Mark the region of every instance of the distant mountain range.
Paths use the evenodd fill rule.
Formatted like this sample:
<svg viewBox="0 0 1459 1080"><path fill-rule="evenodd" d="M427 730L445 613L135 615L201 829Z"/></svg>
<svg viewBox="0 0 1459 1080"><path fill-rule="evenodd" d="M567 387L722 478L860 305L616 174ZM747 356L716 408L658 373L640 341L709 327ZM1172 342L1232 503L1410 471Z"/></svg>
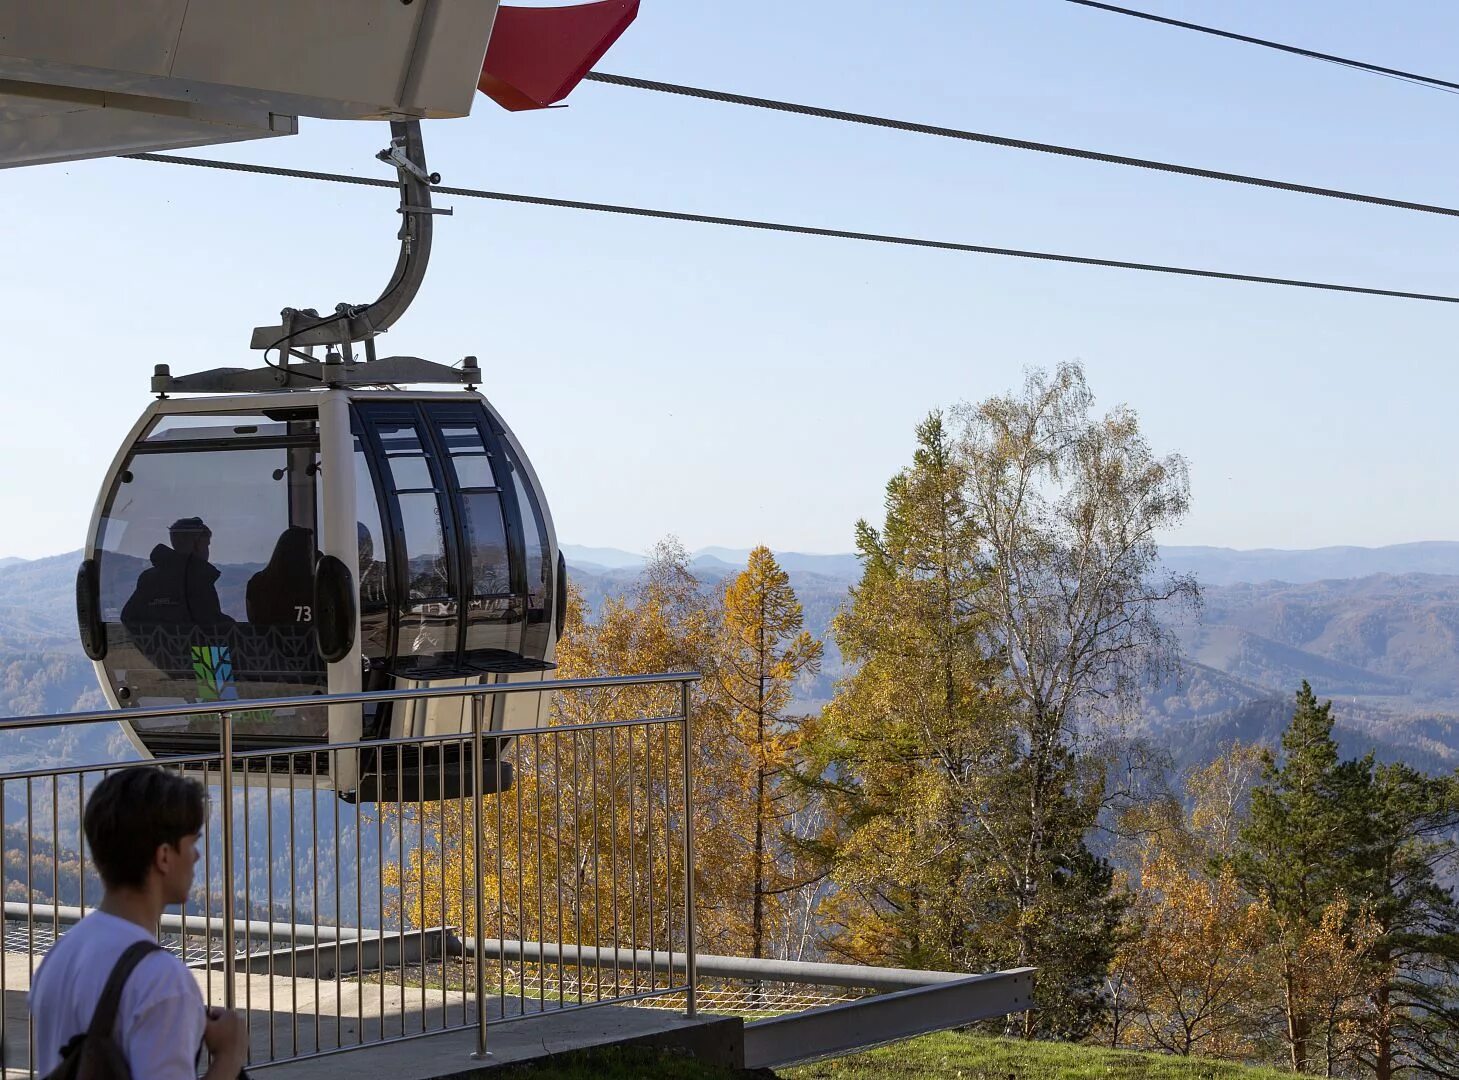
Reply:
<svg viewBox="0 0 1459 1080"><path fill-rule="evenodd" d="M1183 676L1147 693L1140 726L1179 752L1178 757L1207 754L1235 737L1273 739L1284 725L1293 692L1305 677L1321 696L1335 699L1340 732L1350 750L1376 748L1381 755L1444 768L1459 767L1459 543L1436 542L1377 548L1327 548L1308 551L1244 551L1199 547L1167 547L1161 555L1171 569L1193 572L1206 588L1203 613L1173 625L1184 652ZM81 653L74 626L74 574L79 552L42 559L0 562L0 715L59 712L101 705L92 668ZM822 672L797 686L796 707L811 712L828 701L845 669L829 633L831 621L861 572L854 554L776 553L804 606L807 628L828 643ZM646 561L645 555L612 548L563 545L571 574L592 609L631 586ZM0 749L0 766L75 758L76 740L36 732L10 737ZM709 546L693 553L691 565L707 589L716 588L745 565L748 550ZM81 740L113 754L122 748L112 738Z"/></svg>
<svg viewBox="0 0 1459 1080"><path fill-rule="evenodd" d="M1275 581L1299 584L1329 579L1358 578L1378 574L1428 574L1459 575L1459 542L1427 541L1371 548L1344 546L1299 550L1265 549L1242 550L1199 546L1170 546L1160 549L1163 562L1175 571L1195 573L1201 584L1212 585Z"/></svg>
<svg viewBox="0 0 1459 1080"><path fill-rule="evenodd" d="M825 576L853 581L861 575L859 557L853 553L837 554L819 554L776 551L776 560L786 572L801 571L817 573ZM648 556L619 549L562 544L561 549L570 565L595 573L610 570L636 570L646 565ZM693 567L716 571L737 571L745 568L750 550L711 546L696 550L690 555Z"/></svg>
<svg viewBox="0 0 1459 1080"><path fill-rule="evenodd" d="M1459 542L1428 541L1371 548L1344 546L1299 550L1267 549L1242 550L1207 546L1168 546L1161 549L1162 562L1173 571L1194 573L1203 585L1225 585L1277 581L1300 584L1324 580L1366 577L1375 574L1400 574L1421 573L1459 576ZM787 571L800 569L855 581L860 573L859 559L854 553L819 554L776 552L777 559ZM570 562L592 571L641 567L646 562L646 555L608 547L588 547L566 544L562 548ZM699 549L691 554L695 565L744 568L749 550L712 546Z"/></svg>
<svg viewBox="0 0 1459 1080"><path fill-rule="evenodd" d="M1173 571L1194 573L1205 586L1278 581L1299 584L1329 579L1359 578L1377 574L1423 573L1459 576L1459 541L1428 541L1371 548L1343 546L1299 550L1265 549L1242 550L1207 546L1167 546L1161 550L1162 561ZM800 570L853 581L860 575L859 557L853 553L820 554L776 551L777 560L786 571ZM642 567L648 555L617 548L562 544L562 550L570 563L592 573ZM709 546L694 551L691 557L695 565L715 569L742 569L748 560L748 549ZM73 554L34 560L0 556L0 571L21 564L49 564L54 559L73 559Z"/></svg>

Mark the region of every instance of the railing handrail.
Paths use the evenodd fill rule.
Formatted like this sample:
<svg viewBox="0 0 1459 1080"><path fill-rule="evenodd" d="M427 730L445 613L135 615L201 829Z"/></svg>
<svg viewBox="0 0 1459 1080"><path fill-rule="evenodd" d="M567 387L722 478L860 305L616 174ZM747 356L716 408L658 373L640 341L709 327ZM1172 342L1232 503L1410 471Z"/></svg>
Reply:
<svg viewBox="0 0 1459 1080"><path fill-rule="evenodd" d="M695 957L699 976L847 987L885 992L964 980L977 973L702 954ZM677 973L685 971L687 963L685 951L603 947L529 940L486 938L479 943L485 957L532 961L543 956L551 963L582 960L588 963L646 968ZM304 951L338 942L372 941L395 936L397 931L386 928L333 927L239 919L234 922L234 935L260 940L291 942ZM63 926L74 925L95 908L6 901L2 908L5 921L33 920L39 923L55 922ZM183 930L204 931L224 928L221 918L192 914L185 916L170 912L161 916L161 930L175 934ZM426 926L410 932L428 934L445 933L451 946L476 955L479 940L469 935L458 936L459 927Z"/></svg>
<svg viewBox="0 0 1459 1080"><path fill-rule="evenodd" d="M203 714L216 715L272 709L463 697L687 683L700 681L703 675L696 671L610 676L522 683L470 684L463 686L306 695L273 698L241 699L163 706L97 710L54 714L34 714L0 719L0 732L41 727L57 727L91 723L187 717ZM312 748L308 743L281 748L279 752L294 751L303 752Z"/></svg>
<svg viewBox="0 0 1459 1080"><path fill-rule="evenodd" d="M355 751L472 742L472 732L460 732L453 734L436 733L410 736L386 736L342 742L321 742L307 741L247 750L234 750L231 756L235 762L264 760L307 754L323 755L351 753ZM636 729L683 724L681 714L667 714L626 720L594 721L494 730L483 732L484 741L498 744L541 735ZM111 770L119 767L116 761L98 761L93 763L70 764L25 770L0 770L0 781L19 781ZM186 754L171 754L152 760L170 767L212 766L221 763L221 750L212 749ZM149 763L145 760L127 761L123 765Z"/></svg>

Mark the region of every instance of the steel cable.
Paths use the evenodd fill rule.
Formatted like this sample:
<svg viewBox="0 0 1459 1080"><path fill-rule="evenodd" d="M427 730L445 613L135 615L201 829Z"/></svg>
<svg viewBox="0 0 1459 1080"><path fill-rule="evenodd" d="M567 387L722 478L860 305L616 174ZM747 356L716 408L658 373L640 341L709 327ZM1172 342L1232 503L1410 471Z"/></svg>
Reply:
<svg viewBox="0 0 1459 1080"><path fill-rule="evenodd" d="M1452 93L1459 92L1459 83L1447 80L1339 56L1271 40L1168 17L1145 11L1123 7L1094 0L1066 0L1073 4L1249 44L1323 61Z"/></svg>
<svg viewBox="0 0 1459 1080"><path fill-rule="evenodd" d="M435 193L509 203L571 209L645 218L715 225L780 233L855 240L866 242L1166 274L1443 303L1459 303L1459 296L1427 293L1093 257L877 233L702 214L439 185L432 188ZM147 153L124 156L136 160L370 187L398 188L394 180L171 155Z"/></svg>
<svg viewBox="0 0 1459 1080"><path fill-rule="evenodd" d="M895 119L607 73L590 72L585 78L595 82L769 110L1047 154L1327 198L1459 218L1459 208L1398 199L1344 190L1098 151Z"/></svg>

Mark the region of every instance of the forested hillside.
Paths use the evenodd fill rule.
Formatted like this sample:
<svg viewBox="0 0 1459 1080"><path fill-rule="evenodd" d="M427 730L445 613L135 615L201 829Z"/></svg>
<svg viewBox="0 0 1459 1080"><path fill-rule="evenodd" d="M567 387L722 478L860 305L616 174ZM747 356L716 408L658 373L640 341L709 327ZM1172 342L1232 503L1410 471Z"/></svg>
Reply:
<svg viewBox="0 0 1459 1080"><path fill-rule="evenodd" d="M1174 622L1184 655L1180 672L1146 689L1138 719L1183 761L1196 760L1237 736L1271 741L1292 686L1307 678L1339 701L1338 733L1346 749L1377 748L1382 758L1426 766L1459 765L1459 575L1381 574L1295 584L1273 581L1203 587L1203 612ZM45 713L99 707L103 700L75 635L73 591L78 552L0 566L0 715ZM813 713L830 700L845 667L829 626L859 574L855 555L791 555L785 568L804 609L806 628L826 644L821 669L796 681L794 707ZM643 567L643 558L615 550L569 547L569 573L592 611L629 588ZM60 740L50 732L11 737L0 749L0 760L97 760L120 749L123 743L76 731ZM716 547L698 553L689 564L704 589L715 592L744 567L745 552ZM1282 553L1287 568L1308 573L1301 556L1310 556L1314 567L1330 565L1339 550L1356 566L1379 560L1350 554L1364 548ZM570 558L575 551L619 564L613 566ZM1420 545L1434 559L1448 552L1448 545Z"/></svg>

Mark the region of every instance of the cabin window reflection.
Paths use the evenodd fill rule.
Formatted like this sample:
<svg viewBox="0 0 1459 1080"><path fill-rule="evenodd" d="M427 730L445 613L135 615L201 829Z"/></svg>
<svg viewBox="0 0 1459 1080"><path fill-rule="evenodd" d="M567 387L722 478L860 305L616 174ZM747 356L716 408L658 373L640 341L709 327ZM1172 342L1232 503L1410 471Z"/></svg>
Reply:
<svg viewBox="0 0 1459 1080"><path fill-rule="evenodd" d="M435 493L404 493L398 496L404 536L408 598L418 600L452 596L455 592L451 570L447 557L439 503Z"/></svg>
<svg viewBox="0 0 1459 1080"><path fill-rule="evenodd" d="M507 543L500 496L492 491L463 494L469 537L469 550L471 570L472 595L479 597L512 593Z"/></svg>
<svg viewBox="0 0 1459 1080"><path fill-rule="evenodd" d="M302 438L283 446L261 447L246 433L205 448L142 445L129 459L107 501L98 540L102 614L112 644L106 663L112 684L127 691L126 702L135 705L287 696L323 688L324 668L318 657L313 623L312 574L317 555L317 447ZM239 734L266 733L277 722L302 736L321 733L310 710L297 713L240 716ZM150 721L148 728L190 730L189 721ZM211 427L179 426L177 431L211 431Z"/></svg>
<svg viewBox="0 0 1459 1080"><path fill-rule="evenodd" d="M354 472L357 522L359 608L361 617L361 647L366 657L380 657L389 654L388 622L388 563L385 537L378 500L368 461L360 440L356 438L354 448Z"/></svg>
<svg viewBox="0 0 1459 1080"><path fill-rule="evenodd" d="M483 441L480 430L474 425L447 425L441 427L441 436L450 453L457 477L459 487L464 490L494 488L498 486L490 455Z"/></svg>

